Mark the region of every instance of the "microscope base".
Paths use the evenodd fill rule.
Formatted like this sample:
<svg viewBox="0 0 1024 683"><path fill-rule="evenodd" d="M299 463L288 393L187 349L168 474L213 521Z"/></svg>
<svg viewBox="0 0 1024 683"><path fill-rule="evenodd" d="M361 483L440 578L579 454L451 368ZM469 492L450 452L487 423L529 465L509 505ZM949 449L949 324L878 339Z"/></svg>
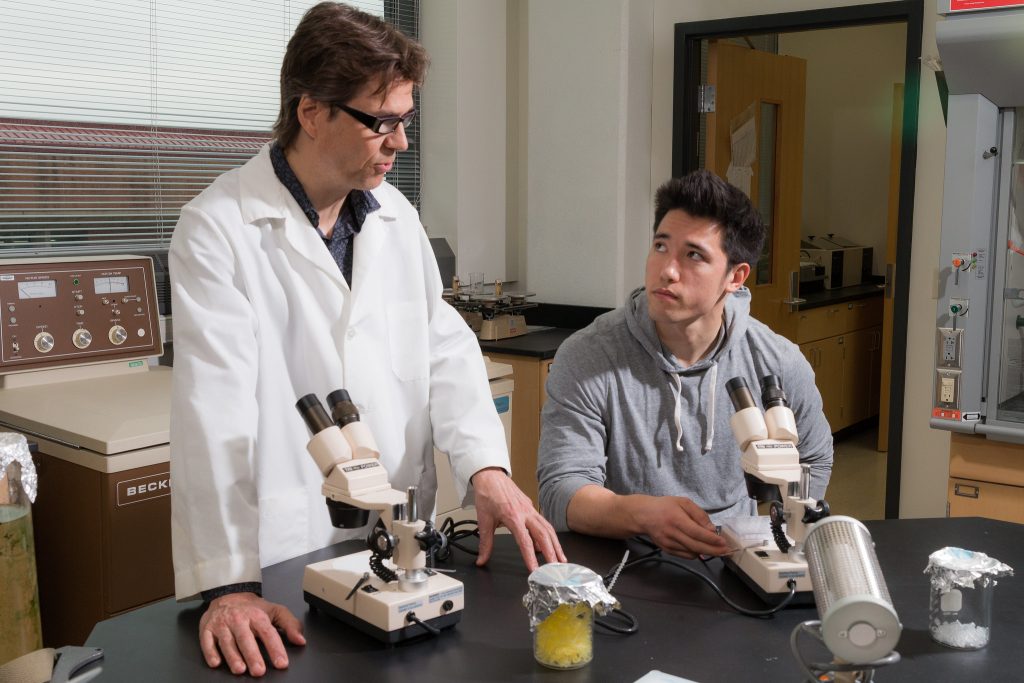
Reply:
<svg viewBox="0 0 1024 683"><path fill-rule="evenodd" d="M360 619L340 608L305 591L304 599L311 608L317 609L346 624L384 643L393 644L430 635L426 630L417 624L411 624L398 630L386 631L366 621ZM461 619L461 610L450 614L433 619L425 620L430 625L440 630L445 628L452 627Z"/></svg>
<svg viewBox="0 0 1024 683"><path fill-rule="evenodd" d="M464 588L462 583L441 573L432 573L420 589L412 592L402 591L397 581L385 583L373 574L369 567L370 551L358 553L312 564L305 568L303 582L304 599L312 607L323 611L367 634L385 643L394 643L429 634L428 629L407 619L410 613L420 620L438 629L454 626L460 620L464 604ZM360 582L368 572L370 578ZM358 583L360 588L352 590Z"/></svg>
<svg viewBox="0 0 1024 683"><path fill-rule="evenodd" d="M765 516L724 520L721 525L721 534L733 548L743 548L725 559L725 564L735 573L767 604L779 604L789 593L788 581L793 578L796 582L796 594L788 605L795 606L814 605L814 600L811 582L806 560L796 559L789 554L780 551L772 538L769 518Z"/></svg>

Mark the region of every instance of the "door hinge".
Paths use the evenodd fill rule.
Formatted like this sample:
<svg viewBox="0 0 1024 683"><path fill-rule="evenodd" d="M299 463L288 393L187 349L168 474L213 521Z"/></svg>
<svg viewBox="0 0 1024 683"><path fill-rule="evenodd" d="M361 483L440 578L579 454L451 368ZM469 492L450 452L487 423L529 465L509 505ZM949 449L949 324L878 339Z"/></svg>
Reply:
<svg viewBox="0 0 1024 683"><path fill-rule="evenodd" d="M711 113L715 112L715 97L716 89L714 85L706 84L698 87L698 113Z"/></svg>

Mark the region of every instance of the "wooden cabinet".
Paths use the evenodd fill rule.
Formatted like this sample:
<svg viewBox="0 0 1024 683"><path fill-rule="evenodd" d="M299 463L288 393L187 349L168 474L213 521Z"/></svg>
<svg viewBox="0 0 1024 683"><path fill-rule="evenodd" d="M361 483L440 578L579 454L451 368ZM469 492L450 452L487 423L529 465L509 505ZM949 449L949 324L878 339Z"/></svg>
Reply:
<svg viewBox="0 0 1024 683"><path fill-rule="evenodd" d="M952 433L950 443L949 479L947 497L948 516L953 517L977 516L1017 523L1024 523L1024 446L988 440L984 436Z"/></svg>
<svg viewBox="0 0 1024 683"><path fill-rule="evenodd" d="M801 311L798 317L797 339L801 350L814 371L816 384L822 397L825 416L834 432L878 414L879 402L881 357L881 325L882 305L881 296L868 299Z"/></svg>
<svg viewBox="0 0 1024 683"><path fill-rule="evenodd" d="M512 478L520 489L530 497L534 504L538 507L537 455L541 425L540 412L546 398L545 386L553 359L487 352L492 361L512 365L515 386L513 397L511 453Z"/></svg>

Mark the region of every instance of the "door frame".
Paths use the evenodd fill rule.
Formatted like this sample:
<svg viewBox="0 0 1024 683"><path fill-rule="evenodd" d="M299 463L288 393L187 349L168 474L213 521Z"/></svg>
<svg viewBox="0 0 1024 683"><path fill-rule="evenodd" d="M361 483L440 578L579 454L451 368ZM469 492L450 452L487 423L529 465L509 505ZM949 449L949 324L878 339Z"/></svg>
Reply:
<svg viewBox="0 0 1024 683"><path fill-rule="evenodd" d="M893 337L893 349L906 349L916 166L924 1L909 0L683 23L675 24L674 41L672 176L679 177L697 168L699 127L697 105L700 80L700 41L711 38L736 37L758 33L783 33L807 30L902 22L907 23L904 89L903 133L901 147ZM906 354L896 353L891 359L890 407L885 500L885 518L899 518L903 438L903 414L906 375Z"/></svg>

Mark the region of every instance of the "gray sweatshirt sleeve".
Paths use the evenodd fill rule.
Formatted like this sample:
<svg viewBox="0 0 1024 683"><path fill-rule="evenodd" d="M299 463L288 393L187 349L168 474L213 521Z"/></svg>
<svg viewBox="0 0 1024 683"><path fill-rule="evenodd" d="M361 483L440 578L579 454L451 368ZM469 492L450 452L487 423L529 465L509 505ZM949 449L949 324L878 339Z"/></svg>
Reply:
<svg viewBox="0 0 1024 683"><path fill-rule="evenodd" d="M811 465L811 473L812 477L810 491L812 498L819 500L824 498L831 473L833 461L833 442L831 429L824 415L822 400L816 385L813 371L806 359L799 351L797 346L793 346L791 351L787 354L784 387L795 417L799 438L800 461Z"/></svg>
<svg viewBox="0 0 1024 683"><path fill-rule="evenodd" d="M555 356L546 385L547 399L542 411L542 423L538 457L539 496L542 513L558 531L568 531L567 514L568 503L579 489L590 484L604 486L606 479L605 428L600 399L602 392L598 373L586 372L596 359L583 353L585 345L578 334L562 344Z"/></svg>

